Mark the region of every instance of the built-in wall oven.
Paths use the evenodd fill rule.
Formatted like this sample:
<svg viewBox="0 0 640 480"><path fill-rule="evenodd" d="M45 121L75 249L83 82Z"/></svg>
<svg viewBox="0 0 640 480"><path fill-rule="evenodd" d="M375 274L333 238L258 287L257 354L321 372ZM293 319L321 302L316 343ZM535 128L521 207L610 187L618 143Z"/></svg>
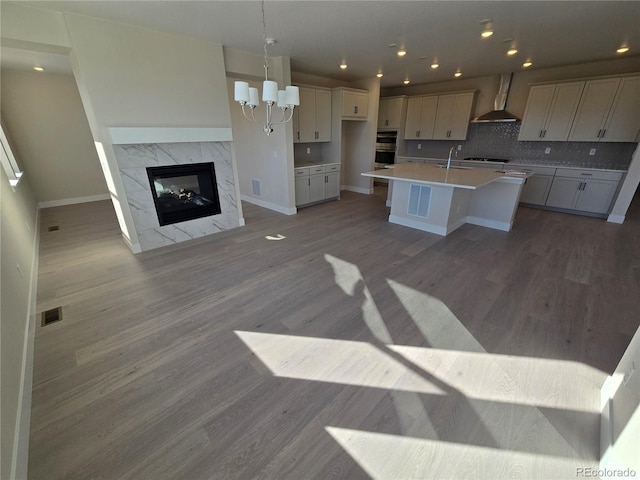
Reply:
<svg viewBox="0 0 640 480"><path fill-rule="evenodd" d="M386 165L395 163L397 136L397 131L381 131L377 133L375 161L376 167L382 168Z"/></svg>

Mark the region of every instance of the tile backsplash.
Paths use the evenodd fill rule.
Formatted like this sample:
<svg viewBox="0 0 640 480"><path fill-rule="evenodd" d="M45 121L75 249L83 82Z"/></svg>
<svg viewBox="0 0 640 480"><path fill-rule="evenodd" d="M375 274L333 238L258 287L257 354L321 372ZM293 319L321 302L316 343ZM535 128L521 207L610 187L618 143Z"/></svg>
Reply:
<svg viewBox="0 0 640 480"><path fill-rule="evenodd" d="M613 169L626 170L630 163L632 155L638 144L634 143L584 142L534 142L517 140L520 122L507 123L470 124L466 141L411 140L405 142L406 149L403 155L419 157L446 158L452 146L462 145L462 149L458 153L458 159L469 157L484 157L509 160L515 163ZM591 149L595 149L595 155L589 155ZM550 149L549 154L544 153L546 148ZM420 143L422 149L417 149Z"/></svg>

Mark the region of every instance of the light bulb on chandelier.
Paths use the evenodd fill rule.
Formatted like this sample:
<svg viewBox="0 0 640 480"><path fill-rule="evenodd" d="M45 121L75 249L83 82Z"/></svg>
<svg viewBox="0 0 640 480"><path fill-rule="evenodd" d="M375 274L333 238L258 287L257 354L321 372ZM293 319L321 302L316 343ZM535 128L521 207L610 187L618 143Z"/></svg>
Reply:
<svg viewBox="0 0 640 480"><path fill-rule="evenodd" d="M275 44L275 40L266 37L266 29L264 7L264 0L262 0L262 27L264 47L264 63L265 79L263 83L263 88L262 101L266 103L266 119L264 123L255 118L255 109L259 104L259 93L257 88L249 87L248 82L236 81L234 87L234 98L241 106L243 114L246 118L257 123L263 123L263 130L266 135L270 135L273 131L273 125L284 124L291 121L295 106L299 106L299 90L297 86L286 86L284 90L278 90L278 86L277 82L268 80L268 68L267 45ZM281 110L282 118L278 121L273 121L272 116L272 109L274 105ZM246 113L245 106L249 108L250 112L250 116Z"/></svg>

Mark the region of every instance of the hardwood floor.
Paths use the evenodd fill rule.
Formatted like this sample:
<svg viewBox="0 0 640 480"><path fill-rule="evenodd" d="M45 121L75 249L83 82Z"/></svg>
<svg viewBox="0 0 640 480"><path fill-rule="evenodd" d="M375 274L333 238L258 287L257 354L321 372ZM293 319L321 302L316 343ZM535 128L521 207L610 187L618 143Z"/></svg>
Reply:
<svg viewBox="0 0 640 480"><path fill-rule="evenodd" d="M63 321L37 328L29 464L30 479L311 479L576 478L576 468L597 467L599 436L599 389L606 374L612 372L639 324L640 272L640 212L636 202L624 226L597 219L519 208L514 231L506 233L467 224L446 238L387 223L384 187L371 197L343 191L342 200L303 209L291 218L244 203L247 227L133 256L124 245L109 201L42 210L38 294L38 311L62 305Z"/></svg>

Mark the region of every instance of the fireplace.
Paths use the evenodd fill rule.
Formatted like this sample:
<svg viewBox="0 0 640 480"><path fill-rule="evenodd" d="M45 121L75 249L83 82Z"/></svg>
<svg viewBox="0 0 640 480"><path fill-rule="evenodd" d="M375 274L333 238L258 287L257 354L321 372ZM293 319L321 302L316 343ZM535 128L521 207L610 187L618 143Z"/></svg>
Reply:
<svg viewBox="0 0 640 480"><path fill-rule="evenodd" d="M198 218L220 214L221 209L217 186L214 163L201 163L174 165L146 168L159 224L163 226Z"/></svg>

